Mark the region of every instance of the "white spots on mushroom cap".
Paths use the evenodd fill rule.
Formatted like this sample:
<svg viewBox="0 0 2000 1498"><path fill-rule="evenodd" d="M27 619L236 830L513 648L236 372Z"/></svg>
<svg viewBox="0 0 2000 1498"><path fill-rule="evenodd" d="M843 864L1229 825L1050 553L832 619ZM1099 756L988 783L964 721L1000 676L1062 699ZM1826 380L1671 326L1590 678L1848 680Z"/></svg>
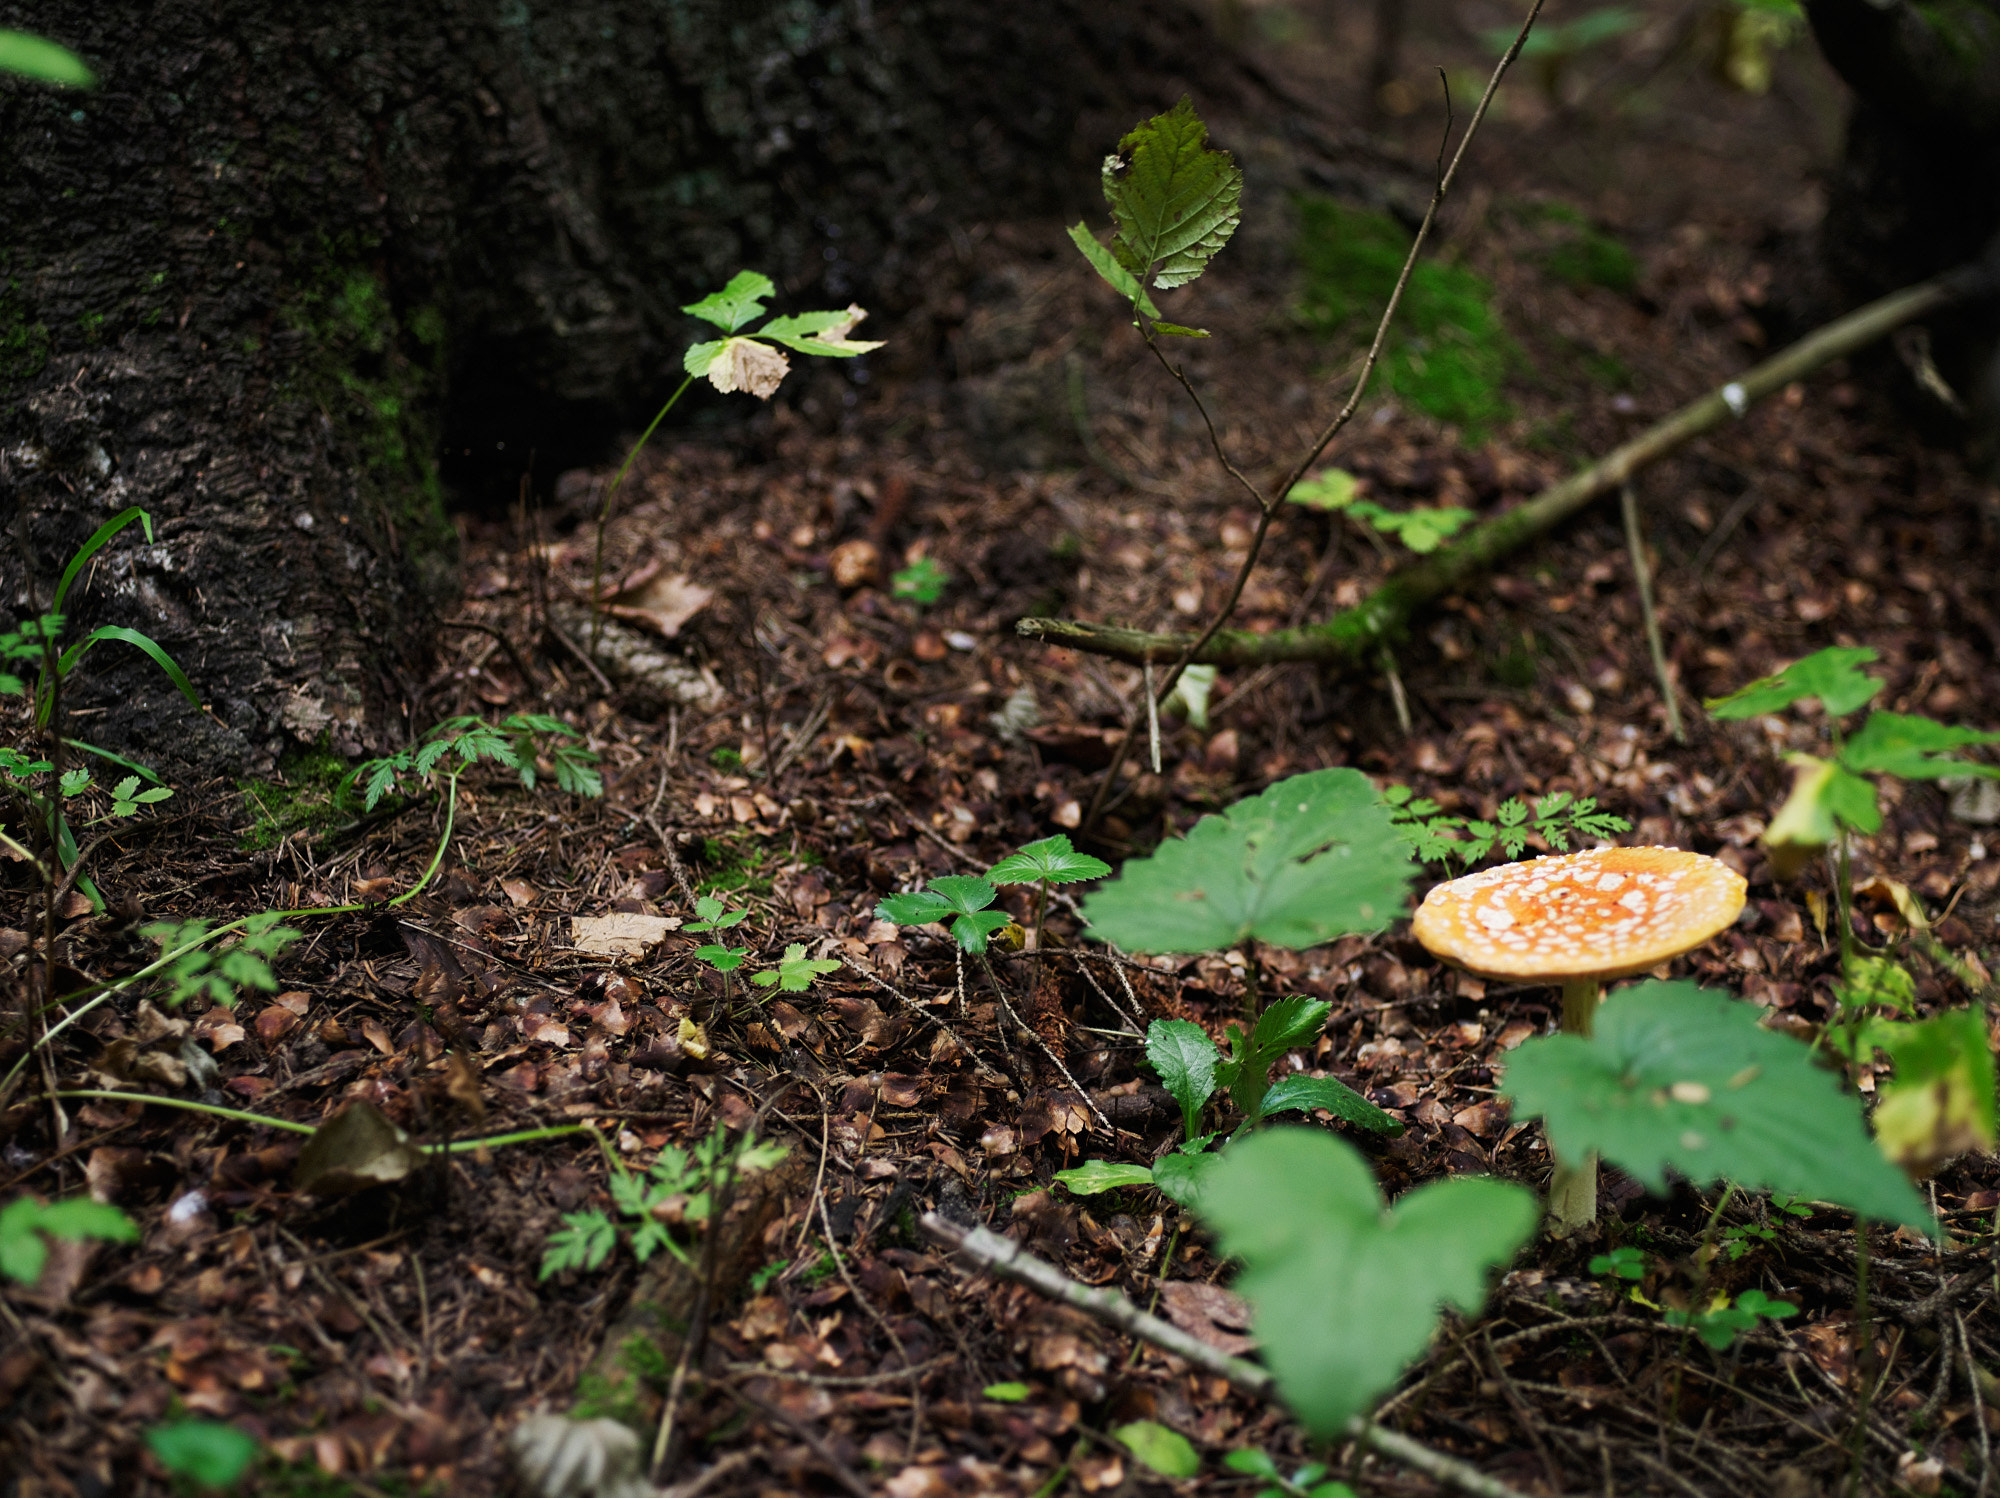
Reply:
<svg viewBox="0 0 2000 1498"><path fill-rule="evenodd" d="M1702 943L1731 922L1743 906L1744 880L1715 859L1667 848L1606 848L1497 866L1434 888L1418 913L1413 931L1427 948L1474 971L1520 977L1610 977L1643 970Z"/></svg>

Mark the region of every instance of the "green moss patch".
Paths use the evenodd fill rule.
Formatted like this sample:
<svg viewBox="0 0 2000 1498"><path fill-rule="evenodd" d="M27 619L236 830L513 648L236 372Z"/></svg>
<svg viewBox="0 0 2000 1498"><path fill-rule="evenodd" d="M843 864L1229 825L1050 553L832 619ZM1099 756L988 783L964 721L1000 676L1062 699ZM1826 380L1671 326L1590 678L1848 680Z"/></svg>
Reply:
<svg viewBox="0 0 2000 1498"><path fill-rule="evenodd" d="M1396 396L1437 419L1458 425L1472 442L1513 414L1502 387L1520 355L1493 308L1491 284L1466 267L1425 258L1415 266L1384 354L1379 377ZM1388 215L1350 207L1325 197L1301 197L1299 255L1303 281L1298 313L1306 328L1324 338L1365 339L1371 335L1408 253L1412 236Z"/></svg>
<svg viewBox="0 0 2000 1498"><path fill-rule="evenodd" d="M350 822L358 810L343 796L341 787L349 768L346 762L322 746L288 755L281 761L278 776L267 780L248 779L237 781L249 823L238 844L245 852L273 848L294 832L305 831L316 843L337 827Z"/></svg>
<svg viewBox="0 0 2000 1498"><path fill-rule="evenodd" d="M1538 257L1543 269L1553 278L1575 287L1596 286L1627 296L1636 288L1639 267L1636 257L1620 240L1594 227L1581 213L1565 204L1546 203L1533 206L1528 217L1540 232L1544 245Z"/></svg>

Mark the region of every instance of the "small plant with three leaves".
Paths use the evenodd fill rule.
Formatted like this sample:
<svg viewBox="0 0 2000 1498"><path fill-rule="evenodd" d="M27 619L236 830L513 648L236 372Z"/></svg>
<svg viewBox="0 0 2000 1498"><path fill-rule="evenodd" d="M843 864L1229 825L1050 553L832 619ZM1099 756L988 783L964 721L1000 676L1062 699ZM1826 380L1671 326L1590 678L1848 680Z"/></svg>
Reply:
<svg viewBox="0 0 2000 1498"><path fill-rule="evenodd" d="M1049 887L1096 880L1108 876L1112 871L1108 864L1090 855L1078 852L1065 834L1056 835L1026 844L996 863L986 874L986 880L996 886L1031 883L1037 885L1037 900L1031 941L1036 950L1040 950Z"/></svg>
<svg viewBox="0 0 2000 1498"><path fill-rule="evenodd" d="M1223 1465L1232 1471L1270 1484L1258 1490L1253 1498L1355 1498L1352 1488L1343 1482L1327 1478L1327 1464L1316 1462L1304 1464L1286 1475L1273 1458L1259 1447L1245 1447L1230 1451L1223 1459Z"/></svg>
<svg viewBox="0 0 2000 1498"><path fill-rule="evenodd" d="M1789 1302L1772 1298L1762 1290L1752 1287L1741 1292L1732 1299L1726 1292L1716 1292L1705 1309L1697 1310L1665 1309L1663 1319L1667 1325L1689 1329L1715 1352L1728 1351L1740 1336L1756 1329L1762 1320L1778 1321L1797 1314L1799 1307Z"/></svg>
<svg viewBox="0 0 2000 1498"><path fill-rule="evenodd" d="M1460 507L1421 508L1400 513L1360 497L1359 480L1345 470L1333 468L1298 483L1287 496L1288 502L1321 512L1345 516L1372 528L1375 533L1392 537L1416 554L1427 555L1476 518L1473 511Z"/></svg>
<svg viewBox="0 0 2000 1498"><path fill-rule="evenodd" d="M989 909L999 894L993 881L975 876L947 875L929 879L924 890L887 897L875 907L878 918L899 926L943 924L963 951L983 957L993 935L1012 921L1006 911Z"/></svg>
<svg viewBox="0 0 2000 1498"><path fill-rule="evenodd" d="M2000 777L2000 766L1961 757L1959 750L2000 743L2000 734L1877 709L1850 733L1843 722L1869 705L1885 684L1862 669L1879 658L1870 647L1830 647L1705 705L1720 720L1764 717L1814 698L1827 725L1827 754L1788 754L1795 778L1791 792L1765 831L1763 842L1777 878L1790 879L1831 849L1841 980L1836 986L1841 1047L1850 1063L1866 1062L1878 1048L1889 1056L1895 1072L1879 1089L1874 1121L1878 1141L1893 1160L1925 1173L1968 1149L1992 1149L2000 1128L1993 1052L1980 1012L1962 1008L1915 1020L1916 983L1893 949L1869 950L1855 935L1850 839L1878 833L1883 823L1876 781ZM1967 971L1931 934L1917 899L1899 885L1889 884L1905 928L1924 951L1963 979Z"/></svg>
<svg viewBox="0 0 2000 1498"><path fill-rule="evenodd" d="M692 1268L693 1261L673 1230L708 1222L718 1193L737 1177L770 1169L785 1158L785 1145L758 1141L748 1133L733 1139L726 1125L720 1125L688 1148L665 1145L645 1173L631 1172L607 1146L604 1152L611 1168L610 1193L620 1221L600 1208L564 1214L563 1226L549 1235L539 1277L544 1281L566 1270L594 1271L603 1265L617 1246L622 1232L635 1259L642 1264L662 1249Z"/></svg>

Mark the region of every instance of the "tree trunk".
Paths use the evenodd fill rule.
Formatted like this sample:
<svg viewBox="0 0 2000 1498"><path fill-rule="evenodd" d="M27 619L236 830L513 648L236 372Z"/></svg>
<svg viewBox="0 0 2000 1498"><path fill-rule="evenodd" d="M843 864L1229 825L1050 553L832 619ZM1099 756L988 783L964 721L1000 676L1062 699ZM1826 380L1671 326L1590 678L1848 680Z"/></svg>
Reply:
<svg viewBox="0 0 2000 1498"><path fill-rule="evenodd" d="M276 7L239 0L52 0L0 4L0 25L47 34L85 55L102 82L88 94L0 78L9 169L0 188L0 488L13 502L0 558L0 614L44 608L63 562L105 517L136 503L155 517L156 543L126 532L71 595L72 628L108 621L143 629L183 663L209 706L196 715L132 652L96 651L73 695L91 739L168 764L247 768L321 735L348 754L402 739L402 702L455 577L447 492L488 501L510 493L533 448L539 473L602 457L611 437L666 389L692 328L675 310L747 265L776 277L784 311L856 299L892 312L923 249L965 219L1081 208L1106 141L1185 84L1212 96L1231 82L1193 13L1134 0L1030 0L993 8L936 0L591 0L531 10L525 0Z"/></svg>
<svg viewBox="0 0 2000 1498"><path fill-rule="evenodd" d="M1993 0L1805 0L1820 48L1857 94L1842 164L1831 183L1823 240L1828 266L1858 301L1981 257L2000 232L2000 10ZM1930 329L1938 368L1962 401L1987 459L2000 453L2000 322L1991 311L1956 312Z"/></svg>

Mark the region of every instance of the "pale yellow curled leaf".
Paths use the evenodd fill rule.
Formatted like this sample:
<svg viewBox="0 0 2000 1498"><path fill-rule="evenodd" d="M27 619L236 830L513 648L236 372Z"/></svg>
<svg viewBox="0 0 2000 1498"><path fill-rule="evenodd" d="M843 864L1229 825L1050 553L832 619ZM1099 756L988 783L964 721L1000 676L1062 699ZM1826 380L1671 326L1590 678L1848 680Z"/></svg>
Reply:
<svg viewBox="0 0 2000 1498"><path fill-rule="evenodd" d="M783 352L746 335L697 345L689 350L684 367L690 373L707 379L721 393L741 391L768 400L782 382L789 369L789 361Z"/></svg>
<svg viewBox="0 0 2000 1498"><path fill-rule="evenodd" d="M664 917L639 913L616 912L605 916L571 918L574 949L587 954L616 957L639 956L682 924L679 917Z"/></svg>
<svg viewBox="0 0 2000 1498"><path fill-rule="evenodd" d="M710 1044L704 1027L692 1018L684 1017L680 1020L677 1030L677 1040L685 1054L697 1061L706 1059L710 1052Z"/></svg>
<svg viewBox="0 0 2000 1498"><path fill-rule="evenodd" d="M1789 756L1796 774L1792 792L1765 831L1763 842L1777 881L1788 881L1825 850L1837 829L1825 794L1837 768L1833 763L1803 754Z"/></svg>

